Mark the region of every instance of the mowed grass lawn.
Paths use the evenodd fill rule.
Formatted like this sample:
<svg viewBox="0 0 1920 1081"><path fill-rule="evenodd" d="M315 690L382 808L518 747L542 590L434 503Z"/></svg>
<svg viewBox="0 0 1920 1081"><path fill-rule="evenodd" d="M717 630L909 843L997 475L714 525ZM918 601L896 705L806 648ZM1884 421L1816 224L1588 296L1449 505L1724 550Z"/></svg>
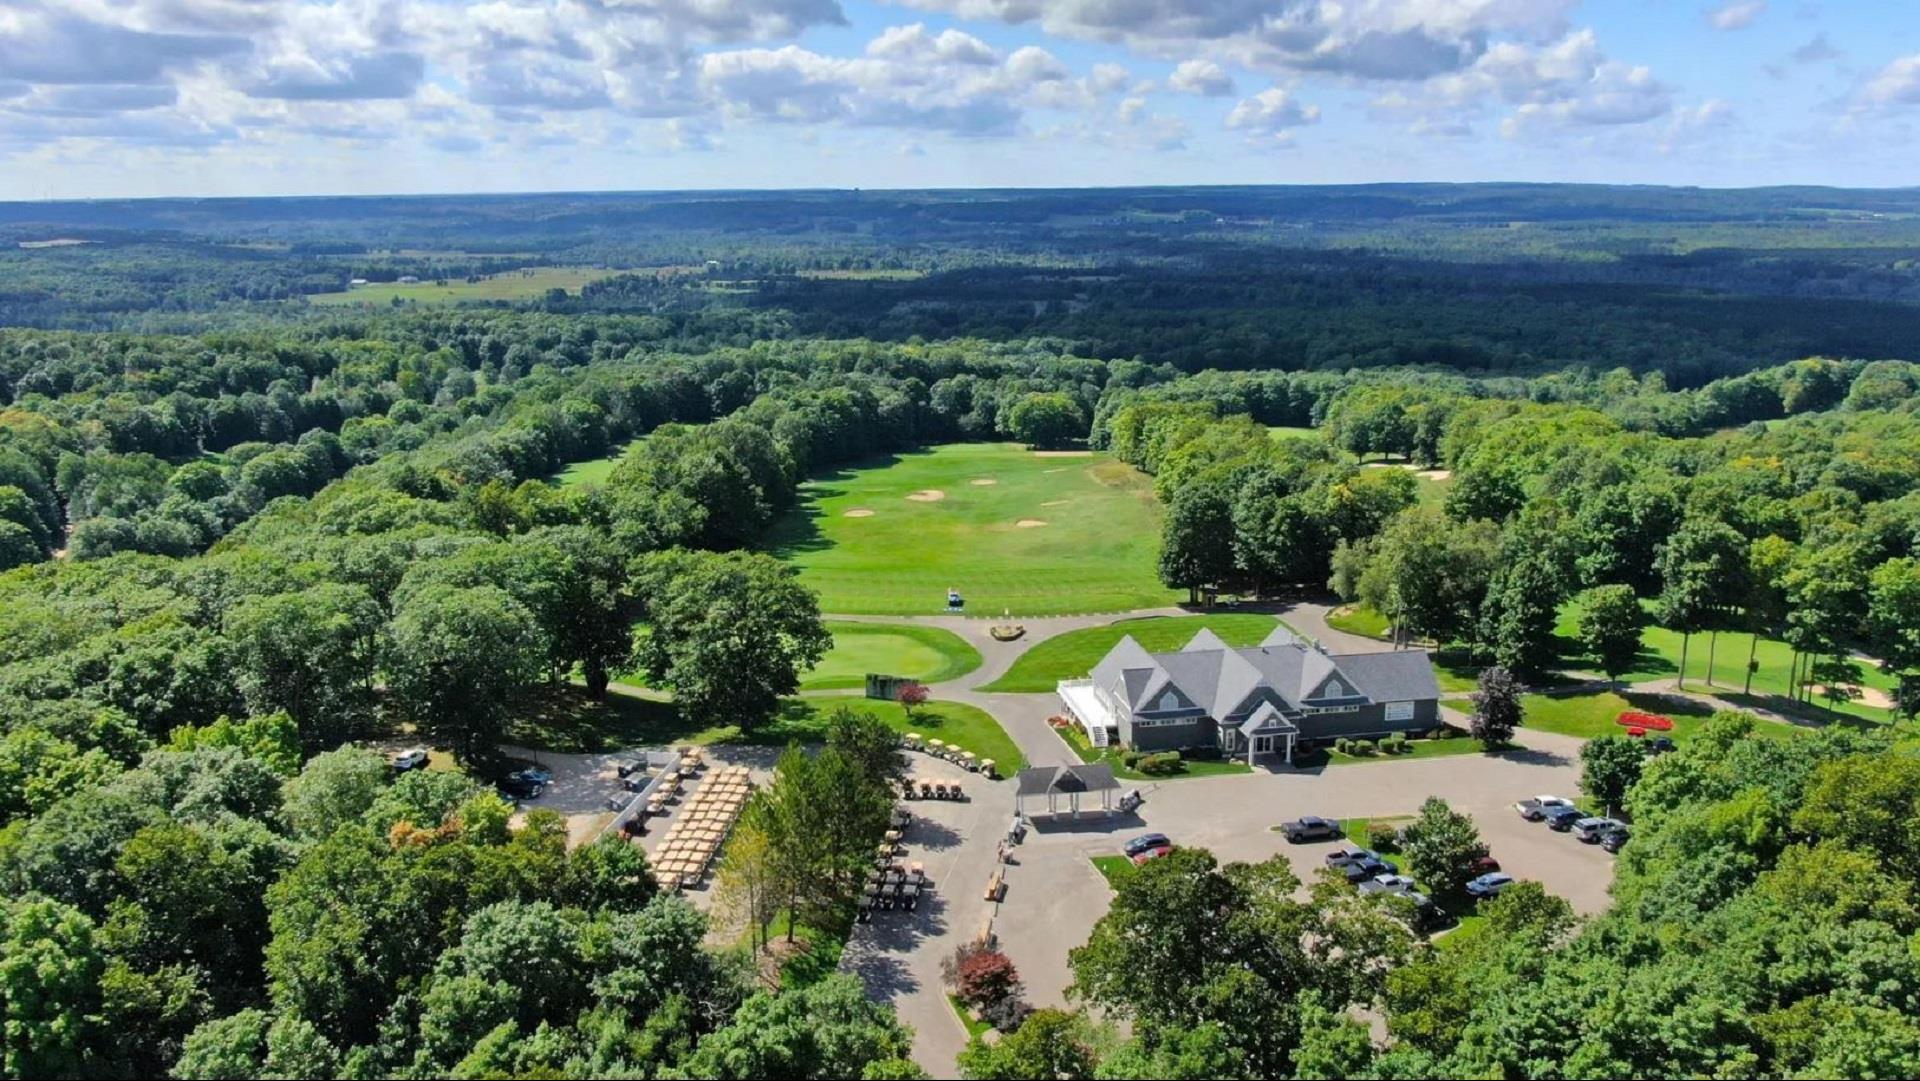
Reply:
<svg viewBox="0 0 1920 1081"><path fill-rule="evenodd" d="M867 673L885 674L931 683L954 679L978 668L983 660L977 650L958 635L940 628L834 620L827 620L826 626L833 636L835 644L820 664L802 677L802 690L864 688Z"/></svg>
<svg viewBox="0 0 1920 1081"><path fill-rule="evenodd" d="M537 267L498 273L470 283L462 278L447 278L444 285L428 280L412 283L371 283L342 292L311 294L306 298L310 303L325 306L389 305L396 299L424 304L451 304L463 301L520 300L542 296L552 289L557 288L576 294L586 284L618 273L604 269L580 267Z"/></svg>
<svg viewBox="0 0 1920 1081"><path fill-rule="evenodd" d="M574 688L519 716L509 729L507 741L538 750L573 753L601 753L629 748L730 743L770 746L824 742L829 720L837 709L846 707L871 714L900 733L917 732L926 737L940 739L995 762L999 775L1008 776L1027 764L1018 747L991 715L967 704L933 700L918 708L910 722L900 704L837 694L803 696L786 700L780 713L768 723L747 732L734 725L703 726L683 717L672 703L610 691L605 702L595 703Z"/></svg>
<svg viewBox="0 0 1920 1081"><path fill-rule="evenodd" d="M1146 475L1103 455L1058 456L1034 453L1014 444L954 444L901 455L809 480L802 488L800 507L774 527L764 547L798 568L801 581L819 594L823 612L854 614L913 614L944 612L949 588L962 591L968 614L1030 616L1125 610L1171 603L1182 596L1158 583L1156 567L1161 515Z"/></svg>
<svg viewBox="0 0 1920 1081"><path fill-rule="evenodd" d="M1124 636L1130 636L1151 653L1183 648L1201 628L1209 628L1231 646L1248 646L1260 643L1280 621L1269 615L1233 613L1190 616L1143 617L1065 633L1041 641L1023 653L1003 676L980 689L987 691L1029 693L1053 691L1060 680L1083 678Z"/></svg>
<svg viewBox="0 0 1920 1081"><path fill-rule="evenodd" d="M635 439L606 457L573 463L550 477L550 481L562 487L603 484L630 449L643 440Z"/></svg>
<svg viewBox="0 0 1920 1081"><path fill-rule="evenodd" d="M1668 732L1648 731L1648 737L1666 736L1680 743L1691 739L1703 726L1714 710L1702 704L1659 696L1607 691L1572 695L1526 694L1522 699L1525 727L1586 739L1607 735L1626 735L1627 727L1616 722L1620 714L1629 710L1666 716L1674 721L1674 728ZM1786 735L1794 730L1785 725L1762 721L1755 724L1760 735ZM1471 711L1471 703L1455 703L1464 711Z"/></svg>
<svg viewBox="0 0 1920 1081"><path fill-rule="evenodd" d="M1719 633L1717 647L1710 647L1710 635L1696 632L1687 647L1686 689L1716 694L1733 702L1790 712L1825 714L1829 710L1876 722L1888 722L1892 716L1884 704L1893 686L1891 679L1872 664L1860 661L1858 684L1874 702L1855 700L1834 705L1817 692L1811 704L1789 702L1792 648L1778 640L1746 634ZM1679 672L1683 636L1660 626L1647 626L1643 632L1642 649L1631 670L1620 678L1629 683L1675 679ZM1565 648L1564 665L1593 671L1597 667L1579 653L1574 637L1581 609L1576 601L1563 607L1556 632ZM1753 676L1750 702L1742 698L1750 645L1758 665Z"/></svg>

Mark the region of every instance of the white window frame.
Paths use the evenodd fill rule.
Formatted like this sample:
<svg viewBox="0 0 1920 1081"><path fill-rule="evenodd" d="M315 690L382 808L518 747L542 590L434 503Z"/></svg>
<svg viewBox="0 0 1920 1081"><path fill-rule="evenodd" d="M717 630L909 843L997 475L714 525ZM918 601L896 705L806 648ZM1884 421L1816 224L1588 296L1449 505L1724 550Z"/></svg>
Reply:
<svg viewBox="0 0 1920 1081"><path fill-rule="evenodd" d="M1415 703L1411 701L1399 701L1385 703L1385 721L1405 721L1412 720L1415 715Z"/></svg>

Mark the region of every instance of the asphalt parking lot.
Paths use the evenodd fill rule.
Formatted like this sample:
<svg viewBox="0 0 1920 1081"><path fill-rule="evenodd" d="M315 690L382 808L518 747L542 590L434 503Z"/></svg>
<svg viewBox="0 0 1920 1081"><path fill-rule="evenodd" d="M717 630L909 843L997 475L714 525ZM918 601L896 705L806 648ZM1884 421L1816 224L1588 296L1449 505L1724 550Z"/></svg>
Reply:
<svg viewBox="0 0 1920 1081"><path fill-rule="evenodd" d="M1003 947L1019 968L1033 1005L1060 1004L1068 982L1067 951L1085 941L1089 927L1108 910L1109 886L1091 863L1092 856L1116 854L1126 839L1148 830L1165 833L1178 845L1205 847L1223 861L1258 861L1283 853L1305 881L1317 874L1333 841L1291 845L1272 826L1306 814L1337 818L1410 816L1428 796L1439 796L1474 818L1501 868L1521 880L1536 880L1585 915L1607 907L1613 855L1518 816L1510 805L1537 794L1578 795L1577 742L1529 732L1528 750L1490 758L1463 756L1334 766L1320 770L1172 781L1153 787L1138 814L1051 824L1038 822L1008 875L1008 894L996 927Z"/></svg>

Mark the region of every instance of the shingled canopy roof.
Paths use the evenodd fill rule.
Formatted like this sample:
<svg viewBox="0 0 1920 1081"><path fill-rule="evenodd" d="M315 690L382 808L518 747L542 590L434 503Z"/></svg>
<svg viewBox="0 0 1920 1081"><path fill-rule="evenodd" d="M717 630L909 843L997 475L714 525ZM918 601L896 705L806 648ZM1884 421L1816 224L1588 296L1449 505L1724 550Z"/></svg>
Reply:
<svg viewBox="0 0 1920 1081"><path fill-rule="evenodd" d="M1110 765L1102 762L1061 766L1037 766L1020 771L1016 776L1016 805L1024 812L1024 803L1029 798L1044 798L1047 802L1047 814L1059 813L1059 802L1064 796L1070 812L1078 814L1082 796L1098 792L1102 809L1111 810L1111 793L1120 788Z"/></svg>

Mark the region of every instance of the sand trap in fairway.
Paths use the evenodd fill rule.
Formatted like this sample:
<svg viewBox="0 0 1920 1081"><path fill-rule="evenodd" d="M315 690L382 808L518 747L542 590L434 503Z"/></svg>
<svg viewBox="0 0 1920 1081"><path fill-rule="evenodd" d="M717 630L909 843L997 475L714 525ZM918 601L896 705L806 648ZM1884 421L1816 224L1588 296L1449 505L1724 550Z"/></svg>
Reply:
<svg viewBox="0 0 1920 1081"><path fill-rule="evenodd" d="M1042 527L1048 525L1047 521L1036 519L1027 518L1016 521L1016 526L1021 529Z"/></svg>
<svg viewBox="0 0 1920 1081"><path fill-rule="evenodd" d="M1089 450L1048 450L1046 451L1033 451L1034 456L1044 458L1091 457L1093 452Z"/></svg>
<svg viewBox="0 0 1920 1081"><path fill-rule="evenodd" d="M864 508L856 508L845 511L843 517L854 518L864 518L873 516L874 512L870 509Z"/></svg>
<svg viewBox="0 0 1920 1081"><path fill-rule="evenodd" d="M1043 502L1040 506L1047 507L1058 506L1067 504L1069 500L1062 499Z"/></svg>
<svg viewBox="0 0 1920 1081"><path fill-rule="evenodd" d="M977 478L970 481L970 484L977 486L992 486L997 484L997 479L993 478Z"/></svg>
<svg viewBox="0 0 1920 1081"><path fill-rule="evenodd" d="M1879 689L1852 684L1852 701L1872 708L1891 709L1894 703L1889 695ZM1826 692L1825 685L1815 684L1810 689L1815 696L1824 699Z"/></svg>
<svg viewBox="0 0 1920 1081"><path fill-rule="evenodd" d="M905 498L912 501L921 502L936 502L946 498L946 494L943 490L933 489L927 489L908 494Z"/></svg>

